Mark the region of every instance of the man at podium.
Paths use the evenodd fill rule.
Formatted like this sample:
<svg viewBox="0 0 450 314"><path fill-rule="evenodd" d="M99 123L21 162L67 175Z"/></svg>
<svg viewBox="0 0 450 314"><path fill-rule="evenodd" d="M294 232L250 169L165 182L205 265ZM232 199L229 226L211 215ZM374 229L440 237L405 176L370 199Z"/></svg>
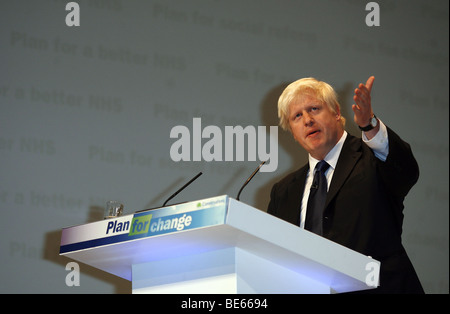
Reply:
<svg viewBox="0 0 450 314"><path fill-rule="evenodd" d="M371 91L375 79L372 75L365 84L361 84L354 90L354 121L362 131L362 138L353 137L344 130L345 119L341 114L336 94L332 87L326 83L312 78L304 78L290 84L282 93L278 102L278 114L282 128L291 132L294 138L309 154L309 163L298 170L288 175L273 186L268 211L271 214L375 259L381 261L380 278L380 285L377 289L364 291L379 293L424 293L421 284L401 242L403 215L403 200L418 179L419 173L418 165L408 144L382 122L374 113L371 101Z"/></svg>

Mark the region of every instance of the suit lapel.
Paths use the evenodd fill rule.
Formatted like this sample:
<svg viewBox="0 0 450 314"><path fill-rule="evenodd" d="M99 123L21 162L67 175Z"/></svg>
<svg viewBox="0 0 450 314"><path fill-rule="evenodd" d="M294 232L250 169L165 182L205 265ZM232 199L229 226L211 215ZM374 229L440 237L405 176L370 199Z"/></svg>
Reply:
<svg viewBox="0 0 450 314"><path fill-rule="evenodd" d="M347 178L349 176L355 165L360 158L362 154L361 149L361 140L353 136L349 135L345 141L338 160L329 190L327 195L327 199L325 207L326 209L330 202L334 198Z"/></svg>
<svg viewBox="0 0 450 314"><path fill-rule="evenodd" d="M361 144L360 139L350 135L348 135L340 154L332 180L327 196L327 199L325 209L336 195L350 174L357 162L361 157ZM303 196L306 180L306 176L309 170L309 166L308 162L305 166L298 170L288 188L286 208L295 209L284 212L283 219L299 226L300 216L301 203Z"/></svg>
<svg viewBox="0 0 450 314"><path fill-rule="evenodd" d="M300 215L301 203L303 196L307 172L308 172L309 166L307 163L305 166L298 170L292 182L288 188L288 197L287 204L286 208L296 209L288 211L290 217L286 217L288 221L292 222L294 224L299 225L300 221Z"/></svg>

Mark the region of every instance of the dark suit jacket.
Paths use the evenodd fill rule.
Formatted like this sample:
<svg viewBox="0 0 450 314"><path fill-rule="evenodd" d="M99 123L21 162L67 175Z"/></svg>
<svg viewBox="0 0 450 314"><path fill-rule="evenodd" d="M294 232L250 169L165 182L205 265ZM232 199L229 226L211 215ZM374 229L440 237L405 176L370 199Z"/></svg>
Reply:
<svg viewBox="0 0 450 314"><path fill-rule="evenodd" d="M389 148L389 154L385 163L376 158L372 150L360 139L348 134L339 157L328 192L323 222L323 236L331 240L363 254L373 257L381 262L380 277L380 287L369 292L388 293L423 293L423 289L412 265L402 245L401 240L403 217L403 200L413 185L417 182L419 174L418 165L411 151L410 146L399 138L393 131L388 128ZM296 225L300 223L300 208L309 164L288 175L273 186L267 212Z"/></svg>

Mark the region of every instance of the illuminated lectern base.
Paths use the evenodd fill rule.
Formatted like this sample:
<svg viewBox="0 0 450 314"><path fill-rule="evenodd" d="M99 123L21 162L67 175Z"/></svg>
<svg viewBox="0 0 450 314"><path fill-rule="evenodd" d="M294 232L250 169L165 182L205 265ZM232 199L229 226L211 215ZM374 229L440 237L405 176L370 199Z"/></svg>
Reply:
<svg viewBox="0 0 450 314"><path fill-rule="evenodd" d="M284 293L330 293L330 287L244 250L237 248L229 248L219 250L166 260L133 265L132 269L133 281L132 285L133 293L155 293L224 294Z"/></svg>

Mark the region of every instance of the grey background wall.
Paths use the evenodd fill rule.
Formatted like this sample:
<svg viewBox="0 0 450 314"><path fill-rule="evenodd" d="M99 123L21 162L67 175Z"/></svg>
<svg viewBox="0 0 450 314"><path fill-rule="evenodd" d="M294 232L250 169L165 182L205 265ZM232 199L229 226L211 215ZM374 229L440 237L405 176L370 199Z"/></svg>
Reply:
<svg viewBox="0 0 450 314"><path fill-rule="evenodd" d="M173 140L168 136L173 126L182 125L192 129L193 117L201 117L202 126L266 126L277 125L276 108L277 98L287 83L302 77L312 76L328 82L338 90L349 133L359 134L354 125L351 109L353 88L374 74L373 104L377 115L411 144L421 169L421 178L405 200L404 244L428 293L449 293L449 244L448 240L449 204L449 129L448 56L449 18L448 1L432 0L380 1L380 27L368 27L365 22L367 0L319 0L313 1L263 0L228 1L210 0L169 1L165 0L79 0L81 27L68 27L65 23L67 0L0 0L0 266L0 293L97 293L130 292L130 283L81 265L80 287L67 287L65 281L67 259L58 256L60 228L102 219L105 201L116 198L125 204L125 214L160 205L170 194L200 171L205 173L173 201L193 200L225 194L235 197L241 185L259 163L254 161L173 162L169 153ZM281 128L279 134L278 169L274 172L259 173L241 195L241 200L266 211L271 185L306 162L306 153Z"/></svg>

